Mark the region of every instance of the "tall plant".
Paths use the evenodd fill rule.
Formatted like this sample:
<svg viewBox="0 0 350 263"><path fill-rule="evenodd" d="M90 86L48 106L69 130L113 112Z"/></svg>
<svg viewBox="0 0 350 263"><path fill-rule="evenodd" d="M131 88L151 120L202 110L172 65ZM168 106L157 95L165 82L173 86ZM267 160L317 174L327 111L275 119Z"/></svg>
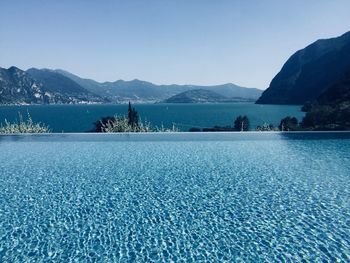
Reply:
<svg viewBox="0 0 350 263"><path fill-rule="evenodd" d="M22 114L18 113L19 117L18 121L16 121L12 123L8 121L5 118L5 123L0 125L0 134L8 134L27 133L50 133L51 131L49 127L41 123L34 123L29 113L27 113L27 118L28 119L24 120Z"/></svg>

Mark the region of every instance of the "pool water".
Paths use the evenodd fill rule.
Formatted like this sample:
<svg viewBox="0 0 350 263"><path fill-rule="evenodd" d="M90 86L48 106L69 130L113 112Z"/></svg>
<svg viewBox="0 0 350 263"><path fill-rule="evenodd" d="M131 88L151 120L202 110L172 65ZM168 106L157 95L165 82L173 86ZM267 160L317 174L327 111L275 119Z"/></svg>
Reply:
<svg viewBox="0 0 350 263"><path fill-rule="evenodd" d="M82 135L0 136L0 262L69 262L69 258L78 262L283 262L345 262L350 260L350 133L281 134L277 133L185 134Z"/></svg>

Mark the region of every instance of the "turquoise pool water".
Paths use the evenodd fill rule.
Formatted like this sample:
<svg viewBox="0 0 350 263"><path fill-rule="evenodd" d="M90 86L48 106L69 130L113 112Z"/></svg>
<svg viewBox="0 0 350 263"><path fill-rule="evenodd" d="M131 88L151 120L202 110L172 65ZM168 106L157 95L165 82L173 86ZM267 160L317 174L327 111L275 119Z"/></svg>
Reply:
<svg viewBox="0 0 350 263"><path fill-rule="evenodd" d="M97 261L104 262L323 262L348 262L350 258L350 133L281 134L265 133L209 134L103 135L0 136L0 262L69 262L69 258L81 262Z"/></svg>

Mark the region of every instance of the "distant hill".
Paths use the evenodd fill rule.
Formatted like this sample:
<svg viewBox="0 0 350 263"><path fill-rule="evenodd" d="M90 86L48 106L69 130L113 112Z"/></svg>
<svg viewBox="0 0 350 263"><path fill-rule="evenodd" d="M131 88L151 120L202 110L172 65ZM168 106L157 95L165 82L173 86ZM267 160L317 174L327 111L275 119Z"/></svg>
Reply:
<svg viewBox="0 0 350 263"><path fill-rule="evenodd" d="M105 98L107 98L115 102L125 103L129 101L134 102L156 102L163 101L182 92L193 90L203 89L215 92L226 97L240 97L246 99L255 100L259 98L262 92L260 89L241 87L230 83L221 85L209 86L187 85L158 85L148 82L135 79L131 81L118 80L114 82L108 82L100 83L90 79L84 79L66 71L62 70L57 70L55 71L71 79L86 89Z"/></svg>
<svg viewBox="0 0 350 263"><path fill-rule="evenodd" d="M196 87L196 89L205 89L210 90L229 98L234 98L234 97L252 100L257 100L261 95L263 91L259 89L255 88L250 88L238 86L234 84L230 83L225 84L212 86L193 86L191 87Z"/></svg>
<svg viewBox="0 0 350 263"><path fill-rule="evenodd" d="M196 90L191 90L180 93L169 98L163 101L163 102L168 103L218 103L227 102L246 101L250 99L236 98L229 98L227 97L210 90L200 89L194 89Z"/></svg>
<svg viewBox="0 0 350 263"><path fill-rule="evenodd" d="M85 79L73 74L63 70L57 70L55 71L69 78L77 83L86 89L92 92L110 100L117 103L125 103L129 101L134 102L154 102L165 99L176 94L185 90L183 87L175 85L170 85L164 88L153 84L149 82L138 80L137 79L130 81L119 80L112 82L105 82L101 83L90 79Z"/></svg>
<svg viewBox="0 0 350 263"><path fill-rule="evenodd" d="M303 104L309 101L313 101L338 80L350 67L350 31L339 37L328 39L319 40L292 55L283 66L280 72L275 76L267 90L263 92L262 96L258 99L257 103L264 104Z"/></svg>

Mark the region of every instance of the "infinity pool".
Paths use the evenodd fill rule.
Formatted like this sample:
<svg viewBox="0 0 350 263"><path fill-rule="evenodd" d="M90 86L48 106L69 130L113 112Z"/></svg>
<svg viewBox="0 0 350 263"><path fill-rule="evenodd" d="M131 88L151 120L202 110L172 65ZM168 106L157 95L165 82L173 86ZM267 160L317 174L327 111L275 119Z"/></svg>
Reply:
<svg viewBox="0 0 350 263"><path fill-rule="evenodd" d="M324 262L350 261L350 133L238 133L184 134L80 135L0 136L0 262L67 262L71 259L80 262L98 261L105 262Z"/></svg>

